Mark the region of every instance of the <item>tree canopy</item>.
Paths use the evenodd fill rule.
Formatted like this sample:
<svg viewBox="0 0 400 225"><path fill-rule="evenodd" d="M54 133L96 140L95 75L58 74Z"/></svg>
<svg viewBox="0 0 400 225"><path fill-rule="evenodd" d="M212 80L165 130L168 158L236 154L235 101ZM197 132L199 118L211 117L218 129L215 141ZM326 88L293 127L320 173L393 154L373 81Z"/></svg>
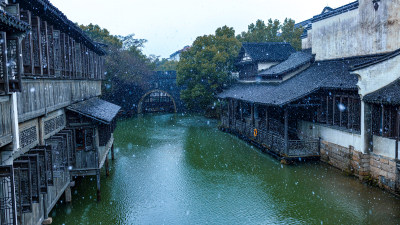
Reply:
<svg viewBox="0 0 400 225"><path fill-rule="evenodd" d="M177 84L186 87L181 93L181 98L187 105L189 109L200 110L206 110L213 106L215 102L215 95L222 91L223 87L228 84L231 78L231 73L234 69L234 61L240 50L241 44L235 37L235 32L233 28L225 26L216 30L214 35L205 35L197 38L190 49L182 53L181 58L177 66Z"/></svg>
<svg viewBox="0 0 400 225"><path fill-rule="evenodd" d="M286 18L282 25L279 20L275 19L276 20L269 19L267 24L262 20L258 20L254 23L250 24L247 32L243 32L236 37L242 42L289 42L296 50L301 50L301 39L300 37L303 32L303 27L295 27L295 21L291 19Z"/></svg>
<svg viewBox="0 0 400 225"><path fill-rule="evenodd" d="M103 94L105 98L115 102L120 101L124 102L129 100L130 96L134 99L135 92L139 92L147 83L150 80L153 73L154 65L148 57L142 53L142 48L147 41L144 39L136 39L134 34L126 36L112 35L108 30L97 25L90 24L88 25L80 25L80 28L91 38L95 41L106 45L107 54L105 57L105 62L106 78L103 84Z"/></svg>
<svg viewBox="0 0 400 225"><path fill-rule="evenodd" d="M156 71L175 71L177 69L178 61L166 59L164 58L160 60L161 59L157 58L153 61L156 67Z"/></svg>

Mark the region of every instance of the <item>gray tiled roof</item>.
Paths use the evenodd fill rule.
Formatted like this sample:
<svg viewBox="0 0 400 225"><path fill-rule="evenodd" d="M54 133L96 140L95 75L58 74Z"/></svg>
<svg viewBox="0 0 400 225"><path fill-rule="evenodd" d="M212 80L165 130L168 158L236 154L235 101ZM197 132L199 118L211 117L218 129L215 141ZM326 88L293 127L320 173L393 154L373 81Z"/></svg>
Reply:
<svg viewBox="0 0 400 225"><path fill-rule="evenodd" d="M30 30L30 25L20 20L15 17L4 11L0 10L0 30L3 31L9 31L26 32Z"/></svg>
<svg viewBox="0 0 400 225"><path fill-rule="evenodd" d="M364 101L368 103L382 104L395 105L400 105L400 79L397 79L397 80L390 84L378 90L363 97L363 101Z"/></svg>
<svg viewBox="0 0 400 225"><path fill-rule="evenodd" d="M244 53L246 53L252 58L252 62L259 62L263 61L274 62L280 62L286 60L291 54L295 52L295 50L289 43L281 42L267 42L263 43L243 43L241 51L238 58L239 62L242 58Z"/></svg>
<svg viewBox="0 0 400 225"><path fill-rule="evenodd" d="M312 22L316 22L322 20L350 11L357 9L359 6L359 2L357 1L355 1L350 3L334 9L330 8L330 10L326 11L324 9L323 13L320 14L315 16L312 18ZM372 8L372 3L371 6Z"/></svg>
<svg viewBox="0 0 400 225"><path fill-rule="evenodd" d="M285 74L293 71L311 62L313 58L312 54L304 52L296 52L291 55L288 59L283 62L263 71L262 71L257 75L262 77L263 78L269 79L274 78L280 78Z"/></svg>
<svg viewBox="0 0 400 225"><path fill-rule="evenodd" d="M121 107L117 105L111 103L100 99L96 97L88 100L82 101L71 105L66 108L69 110L78 113L85 116L99 121L103 123L107 124L111 123L119 111Z"/></svg>
<svg viewBox="0 0 400 225"><path fill-rule="evenodd" d="M360 57L360 58L320 61L316 61L307 69L288 80L278 84L268 83L254 83L250 84L246 83L239 83L218 95L219 98L231 98L249 102L253 102L261 104L281 106L285 105L302 98L312 93L322 89L332 90L336 89L343 90L352 90L357 91L357 86L356 86L358 79L356 75L350 74L349 67L367 60L371 60L371 57Z"/></svg>

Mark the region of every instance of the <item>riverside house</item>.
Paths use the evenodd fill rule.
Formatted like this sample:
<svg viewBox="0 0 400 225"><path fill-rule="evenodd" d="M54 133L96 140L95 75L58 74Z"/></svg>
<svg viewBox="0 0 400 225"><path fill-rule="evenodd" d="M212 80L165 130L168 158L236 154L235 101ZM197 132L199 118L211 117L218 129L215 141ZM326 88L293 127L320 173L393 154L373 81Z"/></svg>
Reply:
<svg viewBox="0 0 400 225"><path fill-rule="evenodd" d="M270 58L267 65L254 73L248 73L241 63L244 59L248 63L255 60L246 46L256 46L261 49L264 44L244 44L238 59L238 68L249 76L240 76L238 83L220 94L219 98L223 100L222 129L235 133L281 159L296 160L310 157L317 158L362 179L372 180L384 188L393 192L400 192L399 160L400 108L400 29L399 19L400 0L384 1L359 0L335 9L324 9L322 13L306 21L299 23L305 30L302 36L302 51L290 53L283 60L272 52L262 52ZM280 46L287 49L288 43L274 43L269 45Z"/></svg>
<svg viewBox="0 0 400 225"><path fill-rule="evenodd" d="M100 170L104 165L108 166L108 156L113 147L113 131L115 127L114 118L120 107L97 98L101 95L101 84L104 77L104 61L103 57L106 53L100 46L89 38L59 10L47 0L0 0L0 7L0 160L0 224L50 224L52 219L47 216L59 199L65 193L66 201L71 201L71 187L76 176L97 176L97 191L100 198Z"/></svg>

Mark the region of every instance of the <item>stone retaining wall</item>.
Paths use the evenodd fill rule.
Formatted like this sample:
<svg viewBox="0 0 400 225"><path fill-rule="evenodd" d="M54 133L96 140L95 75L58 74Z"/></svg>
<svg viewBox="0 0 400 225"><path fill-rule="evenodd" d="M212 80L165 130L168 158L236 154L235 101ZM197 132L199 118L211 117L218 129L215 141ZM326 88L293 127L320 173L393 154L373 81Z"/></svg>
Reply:
<svg viewBox="0 0 400 225"><path fill-rule="evenodd" d="M400 193L400 178L395 159L390 158L374 154L375 153L365 154L355 150L353 146L345 147L341 146L324 141L321 141L321 161L325 162L349 174L357 177L361 180L371 182L369 183L375 184L382 188L396 193Z"/></svg>

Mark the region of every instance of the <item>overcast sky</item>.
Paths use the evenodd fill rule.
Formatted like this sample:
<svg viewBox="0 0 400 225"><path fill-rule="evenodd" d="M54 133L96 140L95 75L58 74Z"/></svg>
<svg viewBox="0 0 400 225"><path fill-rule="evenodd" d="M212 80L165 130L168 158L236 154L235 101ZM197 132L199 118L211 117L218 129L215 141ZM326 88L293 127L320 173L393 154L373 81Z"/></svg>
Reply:
<svg viewBox="0 0 400 225"><path fill-rule="evenodd" d="M247 26L259 19L266 20L270 18L282 20L287 17L291 18L298 22L308 19L319 13L327 6L335 8L354 1L352 0L49 0L71 20L80 24L94 23L106 28L113 34L125 35L133 33L139 38L143 38L148 40L143 52L148 55L152 54L163 57L167 57L186 45L191 45L198 35L211 34L219 27L226 25L233 27L237 33L247 30Z"/></svg>

